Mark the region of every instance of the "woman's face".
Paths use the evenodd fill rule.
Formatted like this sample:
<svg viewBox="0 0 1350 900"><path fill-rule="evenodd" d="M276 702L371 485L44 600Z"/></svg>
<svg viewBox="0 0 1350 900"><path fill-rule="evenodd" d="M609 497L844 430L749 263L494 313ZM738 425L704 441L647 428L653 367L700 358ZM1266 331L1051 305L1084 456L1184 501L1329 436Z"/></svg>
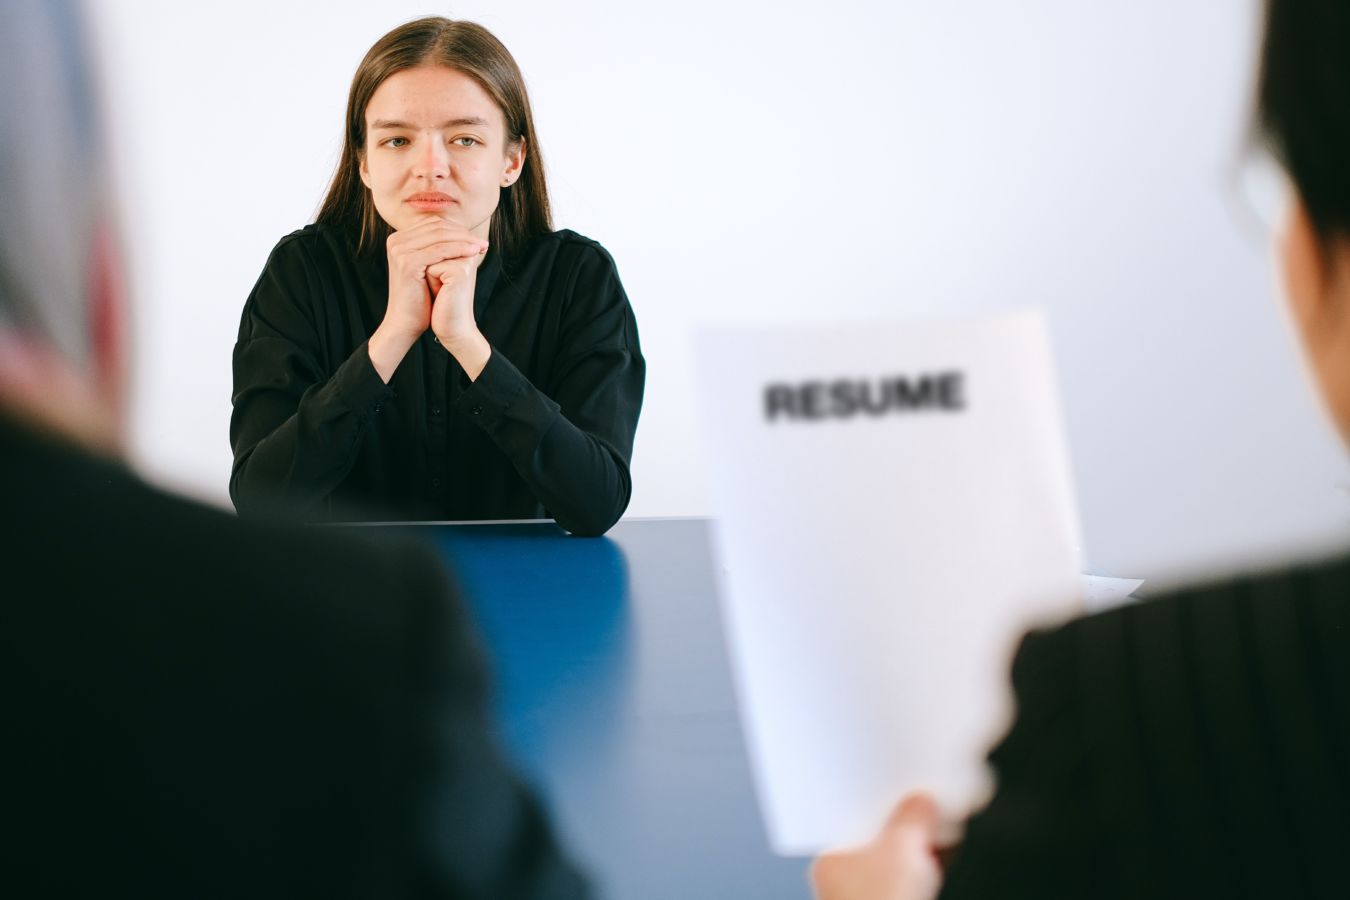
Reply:
<svg viewBox="0 0 1350 900"><path fill-rule="evenodd" d="M449 67L430 65L402 70L387 78L375 91L365 110L366 142L359 172L382 219L393 229L402 230L434 217L454 223L485 239L503 187L516 181L526 156L523 144L507 145L504 113L473 78Z"/></svg>

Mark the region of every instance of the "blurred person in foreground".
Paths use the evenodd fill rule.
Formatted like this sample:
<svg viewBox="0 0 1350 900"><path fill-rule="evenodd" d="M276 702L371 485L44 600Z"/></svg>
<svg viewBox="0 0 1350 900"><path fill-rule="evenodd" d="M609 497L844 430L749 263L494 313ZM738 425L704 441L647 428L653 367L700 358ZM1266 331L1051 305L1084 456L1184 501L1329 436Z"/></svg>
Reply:
<svg viewBox="0 0 1350 900"><path fill-rule="evenodd" d="M0 6L0 495L11 521L0 547L3 574L4 754L5 885L18 896L255 897L575 897L585 892L578 875L562 860L539 809L507 769L487 733L482 662L468 623L436 558L415 545L360 542L351 536L250 524L151 489L120 464L123 325L95 103L78 33L78 8L67 2L11 0Z"/></svg>
<svg viewBox="0 0 1350 900"><path fill-rule="evenodd" d="M1013 728L991 755L998 787L989 805L972 817L944 875L933 850L939 811L924 794L907 797L871 846L818 859L812 875L822 900L941 897L1350 897L1346 853L1350 848L1350 556L1289 569L1233 578L1091 617L1025 639L1012 669L1019 710ZM1342 0L1268 0L1256 119L1263 143L1281 163L1295 190L1277 246L1291 318L1326 407L1344 440L1350 444L1350 5Z"/></svg>

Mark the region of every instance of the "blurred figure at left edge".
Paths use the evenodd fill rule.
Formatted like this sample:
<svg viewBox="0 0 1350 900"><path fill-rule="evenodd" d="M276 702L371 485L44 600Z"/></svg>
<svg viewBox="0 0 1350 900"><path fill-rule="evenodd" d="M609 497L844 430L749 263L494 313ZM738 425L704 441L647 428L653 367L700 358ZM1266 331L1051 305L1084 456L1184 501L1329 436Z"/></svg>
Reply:
<svg viewBox="0 0 1350 900"><path fill-rule="evenodd" d="M9 525L0 544L3 682L3 867L10 896L573 898L587 893L580 875L563 859L539 806L508 768L488 734L483 659L465 614L438 558L419 545L240 521L148 487L118 461L122 442L125 322L94 96L82 43L80 7L66 1L8 0L0 6L0 489Z"/></svg>

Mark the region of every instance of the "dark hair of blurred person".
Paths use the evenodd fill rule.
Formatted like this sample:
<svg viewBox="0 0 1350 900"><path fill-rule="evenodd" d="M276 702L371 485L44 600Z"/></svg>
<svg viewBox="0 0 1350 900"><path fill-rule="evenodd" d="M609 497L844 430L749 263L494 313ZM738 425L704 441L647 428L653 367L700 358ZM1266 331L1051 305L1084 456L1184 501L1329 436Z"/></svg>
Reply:
<svg viewBox="0 0 1350 900"><path fill-rule="evenodd" d="M121 424L122 322L95 102L75 4L58 0L9 0L0 6L0 448L0 491L11 526L0 544L4 733L4 888L10 896L261 897L574 897L583 883L560 857L537 805L510 774L487 734L482 663L470 627L438 560L419 546L249 523L149 488L116 460Z"/></svg>
<svg viewBox="0 0 1350 900"><path fill-rule="evenodd" d="M1332 242L1350 237L1350 171L1345 162L1350 151L1350 26L1350 7L1339 0L1298 0L1294 2L1272 2L1266 6L1264 41L1258 79L1256 123L1257 139L1272 151L1295 185L1307 215L1320 239L1328 242L1323 251L1332 250Z"/></svg>
<svg viewBox="0 0 1350 900"><path fill-rule="evenodd" d="M1265 30L1258 82L1256 124L1259 142L1275 156L1293 184L1293 198L1277 245L1290 309L1308 363L1330 417L1345 443L1350 447L1350 336L1344 326L1350 319L1350 155L1350 5L1336 0L1275 0L1266 5Z"/></svg>
<svg viewBox="0 0 1350 900"><path fill-rule="evenodd" d="M998 785L990 803L971 817L944 877L933 848L939 814L925 794L908 797L872 845L818 859L813 875L820 900L941 897L1061 898L1350 897L1345 851L1350 845L1350 555L1223 578L1145 602L1090 616L1025 638L1012 669L1018 709L1013 727L989 757ZM1269 0L1257 95L1259 140L1277 156L1295 187L1277 245L1290 317L1329 416L1350 446L1350 48L1350 5L1341 0Z"/></svg>

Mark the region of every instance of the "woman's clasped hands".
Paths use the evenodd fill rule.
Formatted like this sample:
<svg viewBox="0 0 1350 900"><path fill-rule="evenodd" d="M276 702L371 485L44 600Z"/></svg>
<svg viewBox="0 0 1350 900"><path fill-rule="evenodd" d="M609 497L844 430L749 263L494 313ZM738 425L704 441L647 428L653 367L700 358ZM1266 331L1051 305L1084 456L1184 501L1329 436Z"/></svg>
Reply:
<svg viewBox="0 0 1350 900"><path fill-rule="evenodd" d="M384 319L369 341L369 352L375 368L386 384L410 347L430 327L442 346L455 357L470 378L475 380L490 356L490 346L477 327L473 308L477 269L488 249L488 241L451 222L437 218L391 234L387 242L389 296Z"/></svg>

